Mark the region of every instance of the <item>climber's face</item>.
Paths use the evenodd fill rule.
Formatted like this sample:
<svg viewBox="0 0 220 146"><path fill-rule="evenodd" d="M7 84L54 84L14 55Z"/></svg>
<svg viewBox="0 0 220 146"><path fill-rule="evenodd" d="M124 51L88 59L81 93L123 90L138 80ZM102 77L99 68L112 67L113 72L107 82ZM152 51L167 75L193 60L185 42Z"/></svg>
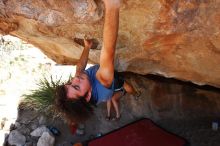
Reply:
<svg viewBox="0 0 220 146"><path fill-rule="evenodd" d="M89 101L91 97L91 92L92 90L90 82L88 77L87 74L83 73L79 74L81 75L78 75L71 79L72 80L65 85L65 86L67 93L67 98L71 99L76 100L80 99L82 97L86 99L86 101Z"/></svg>

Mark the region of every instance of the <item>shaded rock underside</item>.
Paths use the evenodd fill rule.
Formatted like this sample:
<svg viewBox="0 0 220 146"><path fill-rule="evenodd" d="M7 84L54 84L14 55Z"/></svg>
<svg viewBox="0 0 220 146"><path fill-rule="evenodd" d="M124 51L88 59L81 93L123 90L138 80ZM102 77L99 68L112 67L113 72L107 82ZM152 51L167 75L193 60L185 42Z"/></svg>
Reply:
<svg viewBox="0 0 220 146"><path fill-rule="evenodd" d="M116 60L115 58L116 69L120 71L128 71L140 74L158 74L167 77L193 82L200 85L206 84L211 85L216 87L220 87L220 65L220 1L210 0L190 0L192 1L181 0L177 1L173 0L144 0L129 0L124 1L120 13L120 24L117 47ZM43 1L25 0L21 1L11 0L0 0L0 30L1 34L10 34L18 37L38 47L49 57L61 64L75 64L79 58L83 48L78 44L74 42L74 38L83 38L85 35L96 40L97 49L91 50L89 58L91 63L98 63L102 39L104 6L100 0L83 0L79 1L75 0L70 1L66 0L61 1L57 0L47 0Z"/></svg>

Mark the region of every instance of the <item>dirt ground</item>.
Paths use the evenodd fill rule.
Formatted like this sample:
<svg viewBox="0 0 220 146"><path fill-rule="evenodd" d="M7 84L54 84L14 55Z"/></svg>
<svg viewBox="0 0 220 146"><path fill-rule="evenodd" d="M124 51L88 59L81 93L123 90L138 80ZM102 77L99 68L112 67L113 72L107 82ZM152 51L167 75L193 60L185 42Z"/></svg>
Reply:
<svg viewBox="0 0 220 146"><path fill-rule="evenodd" d="M101 104L99 107L95 108L95 112L93 116L89 120L85 122L85 134L81 136L75 135L77 134L72 134L67 124L60 119L51 120L50 118L45 118L44 122L41 124L54 126L60 130L61 134L60 136L56 137L56 146L71 146L75 143L85 141L94 137L100 133L104 134L123 126L142 117L138 117L132 116L128 114L122 113L122 117L121 117L120 121L106 121L104 117L105 117L105 105ZM196 119L185 120L183 119L174 120L172 119L168 119L153 121L160 126L170 132L178 135L184 138L189 142L190 146L219 146L220 142L220 128L216 131L212 130L212 121L218 117L208 117L210 118ZM39 118L41 115L33 111L27 110L21 110L19 116L17 120L22 123L26 123L27 127L29 127L34 123L39 123Z"/></svg>
<svg viewBox="0 0 220 146"><path fill-rule="evenodd" d="M217 117L208 117L210 118L200 119L182 120L171 120L167 119L165 120L161 120L157 122L160 126L164 127L165 129L169 131L185 138L189 142L190 146L219 146L220 144L220 132L219 128L217 131L212 130L212 121Z"/></svg>

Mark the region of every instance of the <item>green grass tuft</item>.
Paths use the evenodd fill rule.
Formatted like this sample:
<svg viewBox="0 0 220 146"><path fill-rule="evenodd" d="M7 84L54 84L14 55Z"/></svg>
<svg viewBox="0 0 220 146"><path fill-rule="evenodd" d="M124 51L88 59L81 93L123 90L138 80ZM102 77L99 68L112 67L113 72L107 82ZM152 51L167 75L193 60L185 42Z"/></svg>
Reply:
<svg viewBox="0 0 220 146"><path fill-rule="evenodd" d="M54 103L55 101L55 91L56 87L63 84L63 82L61 82L61 76L58 80L54 80L52 76L51 75L49 79L45 77L42 78L37 85L38 87L37 89L31 90L30 94L25 94L23 99L19 106L19 109L33 109L40 112L45 114L46 115L51 116L54 118L62 116L61 112L60 114L56 108Z"/></svg>

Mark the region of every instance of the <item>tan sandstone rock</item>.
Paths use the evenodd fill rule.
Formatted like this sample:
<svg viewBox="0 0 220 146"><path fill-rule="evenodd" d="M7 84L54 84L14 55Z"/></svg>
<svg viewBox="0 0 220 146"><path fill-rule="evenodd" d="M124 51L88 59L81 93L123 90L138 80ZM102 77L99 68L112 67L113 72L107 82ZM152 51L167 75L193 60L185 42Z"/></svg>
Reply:
<svg viewBox="0 0 220 146"><path fill-rule="evenodd" d="M128 71L140 74L158 74L167 77L193 82L200 85L207 84L220 88L220 1L209 0L205 1L190 0L192 1L180 0L126 0L123 3L120 13L120 24L119 33L115 63L118 71ZM75 64L79 58L83 48L78 44L74 42L74 38L82 38L86 35L90 38L96 39L98 46L96 50L91 50L89 60L93 63L98 63L102 39L103 20L104 8L103 3L99 0L47 0L43 1L25 0L20 1L12 0L0 0L0 34L10 34L18 37L38 47L48 56L60 64Z"/></svg>

